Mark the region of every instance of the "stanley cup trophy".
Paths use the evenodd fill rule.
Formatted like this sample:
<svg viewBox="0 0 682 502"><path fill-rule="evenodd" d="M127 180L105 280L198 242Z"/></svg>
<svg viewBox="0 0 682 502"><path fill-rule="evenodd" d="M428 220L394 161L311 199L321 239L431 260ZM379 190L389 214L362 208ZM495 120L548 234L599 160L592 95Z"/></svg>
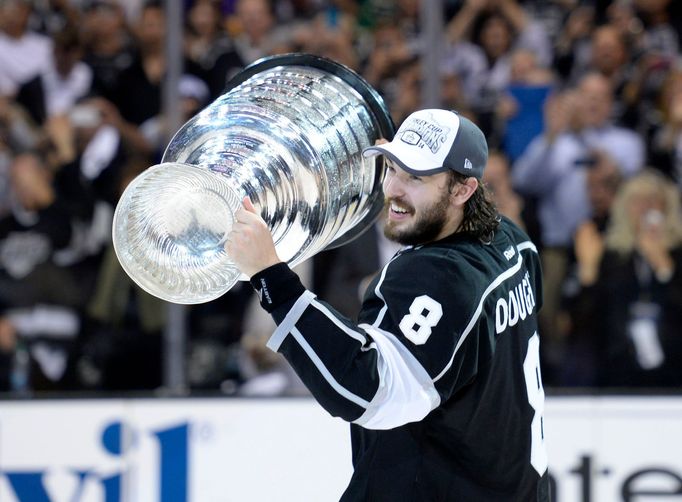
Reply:
<svg viewBox="0 0 682 502"><path fill-rule="evenodd" d="M210 301L224 294L243 277L223 248L244 195L249 196L272 232L278 256L293 266L321 251L347 243L370 226L383 207L382 189L383 167L374 159L363 159L361 152L381 137L391 139L395 129L381 97L369 84L347 67L326 59L298 53L261 59L231 80L229 90L181 127L170 142L160 164L146 170L129 184L116 207L113 225L113 243L118 258L126 273L144 290L164 300L185 305Z"/></svg>

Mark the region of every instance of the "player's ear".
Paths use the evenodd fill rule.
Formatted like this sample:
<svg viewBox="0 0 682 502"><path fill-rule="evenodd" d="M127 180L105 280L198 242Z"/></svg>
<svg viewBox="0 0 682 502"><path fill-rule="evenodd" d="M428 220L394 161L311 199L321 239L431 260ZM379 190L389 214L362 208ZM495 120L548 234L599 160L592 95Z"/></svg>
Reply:
<svg viewBox="0 0 682 502"><path fill-rule="evenodd" d="M474 194L478 187L479 181L474 177L467 177L464 181L457 183L451 193L451 200L455 205L460 206L464 205L469 198Z"/></svg>

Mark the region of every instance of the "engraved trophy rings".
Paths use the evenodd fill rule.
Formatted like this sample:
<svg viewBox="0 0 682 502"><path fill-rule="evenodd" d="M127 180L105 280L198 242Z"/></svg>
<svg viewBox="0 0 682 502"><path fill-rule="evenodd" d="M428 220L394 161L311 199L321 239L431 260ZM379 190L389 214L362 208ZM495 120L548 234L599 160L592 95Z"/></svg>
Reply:
<svg viewBox="0 0 682 502"><path fill-rule="evenodd" d="M297 53L267 58L254 63L229 82L229 90L183 125L171 140L160 163L147 169L129 184L116 207L113 226L113 244L123 269L142 289L162 299L181 304L205 303L226 293L242 276L223 248L243 196L248 195L271 230L279 257L293 266L326 249L346 244L370 226L381 210L383 170L380 158L363 159L362 151L381 137L391 139L395 129L381 97L369 84L349 68L324 58Z"/></svg>

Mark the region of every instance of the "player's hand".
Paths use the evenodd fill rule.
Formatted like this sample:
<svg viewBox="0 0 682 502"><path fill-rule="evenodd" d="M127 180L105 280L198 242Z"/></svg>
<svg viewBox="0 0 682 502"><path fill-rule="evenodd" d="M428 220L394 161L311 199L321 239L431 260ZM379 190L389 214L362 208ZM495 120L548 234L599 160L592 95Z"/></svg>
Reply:
<svg viewBox="0 0 682 502"><path fill-rule="evenodd" d="M264 269L281 262L277 255L270 230L265 222L260 216L248 197L244 197L243 206L236 212L233 227L225 245L225 249L231 259L242 273L250 277Z"/></svg>

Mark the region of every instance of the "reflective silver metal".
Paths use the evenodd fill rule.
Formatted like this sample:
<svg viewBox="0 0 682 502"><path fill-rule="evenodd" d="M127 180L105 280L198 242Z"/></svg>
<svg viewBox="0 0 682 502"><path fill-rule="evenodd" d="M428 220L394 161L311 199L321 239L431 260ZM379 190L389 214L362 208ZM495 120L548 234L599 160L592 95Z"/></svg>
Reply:
<svg viewBox="0 0 682 502"><path fill-rule="evenodd" d="M152 166L132 181L123 194L114 213L113 246L124 269L141 288L162 299L183 304L205 303L226 293L242 276L223 248L235 214L244 196L249 196L271 230L279 257L294 266L322 250L351 241L372 223L384 204L381 189L384 168L374 159L363 159L361 151L380 137L392 138L394 127L379 95L354 72L329 60L303 55L286 55L257 62L235 78L235 86L186 123L169 143L160 165Z"/></svg>

